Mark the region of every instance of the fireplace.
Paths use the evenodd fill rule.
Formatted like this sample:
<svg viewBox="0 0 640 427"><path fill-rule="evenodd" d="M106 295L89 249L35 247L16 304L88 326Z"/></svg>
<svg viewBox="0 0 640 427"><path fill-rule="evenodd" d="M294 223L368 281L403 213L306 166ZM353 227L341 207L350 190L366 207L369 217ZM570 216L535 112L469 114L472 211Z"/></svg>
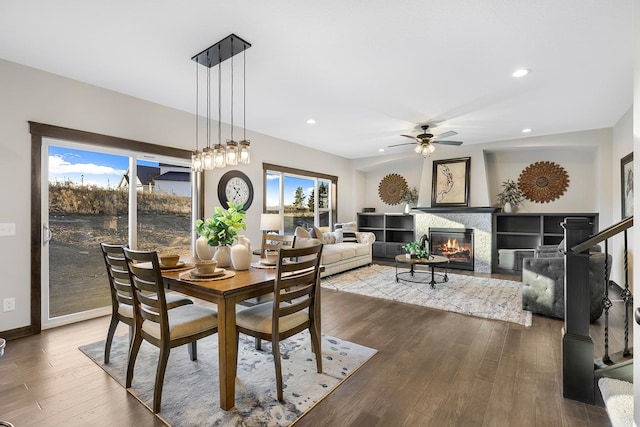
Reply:
<svg viewBox="0 0 640 427"><path fill-rule="evenodd" d="M443 256L449 258L449 268L454 269L474 271L474 257L473 238L474 230L462 228L429 228L429 248L431 254Z"/></svg>

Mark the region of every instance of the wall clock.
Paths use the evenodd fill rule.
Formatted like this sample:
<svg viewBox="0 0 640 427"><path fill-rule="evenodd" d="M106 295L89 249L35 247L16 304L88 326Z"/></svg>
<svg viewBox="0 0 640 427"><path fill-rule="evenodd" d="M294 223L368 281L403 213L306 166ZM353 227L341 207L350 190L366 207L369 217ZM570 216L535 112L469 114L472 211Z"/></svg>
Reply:
<svg viewBox="0 0 640 427"><path fill-rule="evenodd" d="M250 206L253 199L253 187L251 182L247 175L239 171L231 170L233 171L226 172L221 178L218 184L218 198L223 208L228 209L228 201L229 201L235 204L242 204L245 212Z"/></svg>

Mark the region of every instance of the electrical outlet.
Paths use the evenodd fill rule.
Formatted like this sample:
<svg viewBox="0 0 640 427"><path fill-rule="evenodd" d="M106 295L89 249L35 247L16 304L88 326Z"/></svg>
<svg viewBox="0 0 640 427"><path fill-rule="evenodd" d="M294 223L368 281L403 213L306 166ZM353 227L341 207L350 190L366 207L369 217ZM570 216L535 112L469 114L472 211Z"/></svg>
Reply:
<svg viewBox="0 0 640 427"><path fill-rule="evenodd" d="M0 236L15 236L16 234L16 224L14 223L0 223Z"/></svg>
<svg viewBox="0 0 640 427"><path fill-rule="evenodd" d="M15 298L11 297L13 298L5 298L3 301L3 310L4 312L13 311L15 310Z"/></svg>

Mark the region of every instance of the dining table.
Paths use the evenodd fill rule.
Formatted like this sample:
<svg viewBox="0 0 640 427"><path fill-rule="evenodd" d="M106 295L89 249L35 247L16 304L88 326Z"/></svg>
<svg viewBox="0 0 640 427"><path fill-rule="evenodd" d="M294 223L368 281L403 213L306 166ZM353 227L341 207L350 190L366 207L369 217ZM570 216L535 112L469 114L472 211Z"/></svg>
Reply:
<svg viewBox="0 0 640 427"><path fill-rule="evenodd" d="M237 352L236 309L237 304L248 299L271 293L274 289L275 274L276 268L257 268L252 266L247 270L235 271L235 276L219 280L201 281L189 280L189 276L184 274L185 270L180 271L172 270L163 270L164 285L167 289L215 303L218 308L218 342L220 402L220 407L224 410L231 410L235 404L235 388ZM319 313L319 304L316 305ZM231 270L231 266L225 268Z"/></svg>

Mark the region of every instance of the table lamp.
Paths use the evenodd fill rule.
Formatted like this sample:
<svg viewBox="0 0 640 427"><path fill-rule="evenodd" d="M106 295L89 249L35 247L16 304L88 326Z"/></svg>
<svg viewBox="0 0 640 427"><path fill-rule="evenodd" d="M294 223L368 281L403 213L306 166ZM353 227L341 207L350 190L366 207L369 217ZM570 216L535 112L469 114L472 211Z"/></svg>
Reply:
<svg viewBox="0 0 640 427"><path fill-rule="evenodd" d="M281 228L280 215L276 214L262 213L260 219L260 229L266 233L271 232L275 232L279 234Z"/></svg>

